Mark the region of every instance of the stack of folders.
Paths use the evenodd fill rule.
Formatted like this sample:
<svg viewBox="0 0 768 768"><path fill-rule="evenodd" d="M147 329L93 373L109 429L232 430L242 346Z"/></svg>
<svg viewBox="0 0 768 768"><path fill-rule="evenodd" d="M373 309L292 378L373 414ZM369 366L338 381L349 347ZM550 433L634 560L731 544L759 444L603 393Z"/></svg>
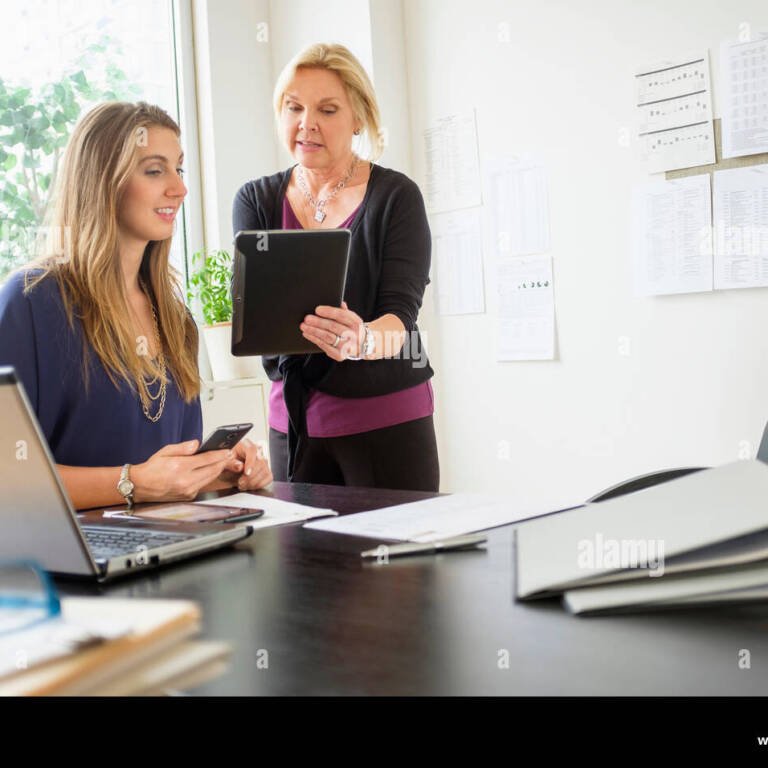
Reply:
<svg viewBox="0 0 768 768"><path fill-rule="evenodd" d="M768 465L758 461L741 461L704 471L620 497L521 524L516 532L516 594L518 601L561 595L565 605L572 613L586 615L768 600Z"/></svg>
<svg viewBox="0 0 768 768"><path fill-rule="evenodd" d="M101 696L160 695L193 687L220 675L225 669L230 649L225 643L190 640L200 628L200 611L194 603L183 601L91 598L65 598L61 600L62 615L24 630L0 636L0 696L78 695Z"/></svg>

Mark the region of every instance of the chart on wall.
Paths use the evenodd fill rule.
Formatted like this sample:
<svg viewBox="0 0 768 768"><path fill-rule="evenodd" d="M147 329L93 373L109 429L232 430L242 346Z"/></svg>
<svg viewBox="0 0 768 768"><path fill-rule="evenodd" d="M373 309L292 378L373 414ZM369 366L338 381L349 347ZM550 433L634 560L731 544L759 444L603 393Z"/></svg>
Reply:
<svg viewBox="0 0 768 768"><path fill-rule="evenodd" d="M647 171L653 173L715 163L715 152L708 50L691 55L683 55L638 68L635 77L636 103L636 116L641 155Z"/></svg>
<svg viewBox="0 0 768 768"><path fill-rule="evenodd" d="M633 191L632 222L631 233L635 295L641 296L712 291L713 276L710 192L710 175L702 174L669 181L654 181L639 185Z"/></svg>
<svg viewBox="0 0 768 768"><path fill-rule="evenodd" d="M721 44L721 86L723 91L722 138L724 159L768 152L768 34L762 33L740 41L726 41Z"/></svg>
<svg viewBox="0 0 768 768"><path fill-rule="evenodd" d="M548 253L530 256L504 258L497 263L496 272L499 306L499 315L497 345L497 357L498 361L553 360L555 351L555 321L552 261Z"/></svg>
<svg viewBox="0 0 768 768"><path fill-rule="evenodd" d="M515 158L492 158L486 176L486 205L493 235L492 246L496 257L519 256L547 252L550 247L550 217L547 173L542 163L533 156Z"/></svg>
<svg viewBox="0 0 768 768"><path fill-rule="evenodd" d="M718 171L714 173L713 211L715 230L714 268L716 289L768 287L768 164L748 167Z"/></svg>
<svg viewBox="0 0 768 768"><path fill-rule="evenodd" d="M427 208L431 213L436 213L478 206L482 203L476 112L472 110L465 113L449 115L440 118L424 132L426 163L425 195Z"/></svg>
<svg viewBox="0 0 768 768"><path fill-rule="evenodd" d="M438 313L442 315L455 315L485 312L485 302L482 248L482 222L480 209L476 208L437 215L432 218L433 264Z"/></svg>

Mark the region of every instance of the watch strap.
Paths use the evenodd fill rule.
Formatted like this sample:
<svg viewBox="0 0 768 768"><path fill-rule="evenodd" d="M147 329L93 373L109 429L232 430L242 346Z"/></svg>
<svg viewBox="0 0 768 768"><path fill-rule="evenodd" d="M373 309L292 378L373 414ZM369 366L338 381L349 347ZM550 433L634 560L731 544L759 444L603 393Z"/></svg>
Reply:
<svg viewBox="0 0 768 768"><path fill-rule="evenodd" d="M118 480L117 490L125 499L129 509L133 507L134 501L133 497L134 485L130 479L129 474L131 464L125 464L122 468L119 481ZM130 486L130 490L126 493L124 489L127 482Z"/></svg>

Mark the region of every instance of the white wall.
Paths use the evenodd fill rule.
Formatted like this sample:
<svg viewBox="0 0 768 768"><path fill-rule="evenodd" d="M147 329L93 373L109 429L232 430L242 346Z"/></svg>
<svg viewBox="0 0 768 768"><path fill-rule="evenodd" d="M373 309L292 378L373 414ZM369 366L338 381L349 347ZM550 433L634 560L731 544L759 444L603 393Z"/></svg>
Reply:
<svg viewBox="0 0 768 768"><path fill-rule="evenodd" d="M209 249L230 249L233 237L231 226L232 201L237 190L248 179L272 172L277 160L271 105L273 79L269 36L263 41L259 41L260 24L269 24L269 1L262 0L193 0L196 71L198 86L198 120L201 145L201 180L205 229L204 244ZM203 243L190 243L194 250L201 248Z"/></svg>
<svg viewBox="0 0 768 768"><path fill-rule="evenodd" d="M270 98L275 76L292 55L309 42L328 40L345 43L363 60L377 86L391 141L382 162L424 180L423 130L439 116L476 107L482 165L488 165L494 155L532 151L545 161L549 174L559 358L555 362L495 363L495 290L491 260L485 260L487 315L435 317L429 289L419 324L428 331L430 355L436 371L437 419L444 491L522 489L523 496L544 501L555 491L577 500L626 477L661 467L721 463L738 458L745 443L754 450L768 412L768 364L758 329L768 322L767 293L757 290L643 299L632 298L629 252L629 203L632 184L647 179L631 148L619 144L619 131L633 126L633 71L637 64L702 47L710 48L716 108L719 42L748 22L756 29L768 29L768 5L762 0L735 0L731 2L595 0L572 2L545 0L336 0L319 6L306 0L231 0L207 4L213 96L216 194L220 239L227 242L231 197L241 182L286 166L290 160L275 144ZM253 25L266 17L270 25L269 45L258 47L251 41ZM510 42L499 41L500 23L509 24ZM509 442L510 459L498 458L501 441ZM619 354L623 336L629 339L630 355Z"/></svg>
<svg viewBox="0 0 768 768"><path fill-rule="evenodd" d="M495 363L495 301L492 264L486 261L487 315L429 318L439 389L438 410L444 436L441 459L446 490L523 488L529 497L543 500L555 488L577 500L634 474L668 466L723 463L738 458L743 440L755 448L768 412L768 358L760 330L768 321L768 293L758 290L640 299L632 298L629 258L629 202L632 183L648 179L630 149L619 146L619 129L633 125L633 68L651 58L709 47L716 94L719 43L746 21L756 29L768 29L768 5L762 0L737 0L733 2L594 0L580 2L475 0L471 3L436 0L405 0L405 18L414 164L417 181L424 176L423 131L437 116L477 107L481 164L491 162L492 155L532 151L544 158L549 174L559 359L555 362ZM510 43L499 42L499 23L509 23ZM509 442L510 460L499 459L500 441ZM630 356L619 354L621 336L630 339Z"/></svg>

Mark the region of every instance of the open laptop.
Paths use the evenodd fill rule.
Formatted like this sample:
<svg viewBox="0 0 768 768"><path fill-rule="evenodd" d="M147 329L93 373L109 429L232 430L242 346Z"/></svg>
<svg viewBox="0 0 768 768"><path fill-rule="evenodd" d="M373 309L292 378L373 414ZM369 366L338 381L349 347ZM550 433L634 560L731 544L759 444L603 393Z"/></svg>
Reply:
<svg viewBox="0 0 768 768"><path fill-rule="evenodd" d="M21 383L12 368L0 366L0 412L3 416L0 456L0 559L31 558L53 574L102 580L151 568L230 545L251 535L253 529L246 524L151 522L147 520L106 519L96 524L80 524L56 469L55 463Z"/></svg>

